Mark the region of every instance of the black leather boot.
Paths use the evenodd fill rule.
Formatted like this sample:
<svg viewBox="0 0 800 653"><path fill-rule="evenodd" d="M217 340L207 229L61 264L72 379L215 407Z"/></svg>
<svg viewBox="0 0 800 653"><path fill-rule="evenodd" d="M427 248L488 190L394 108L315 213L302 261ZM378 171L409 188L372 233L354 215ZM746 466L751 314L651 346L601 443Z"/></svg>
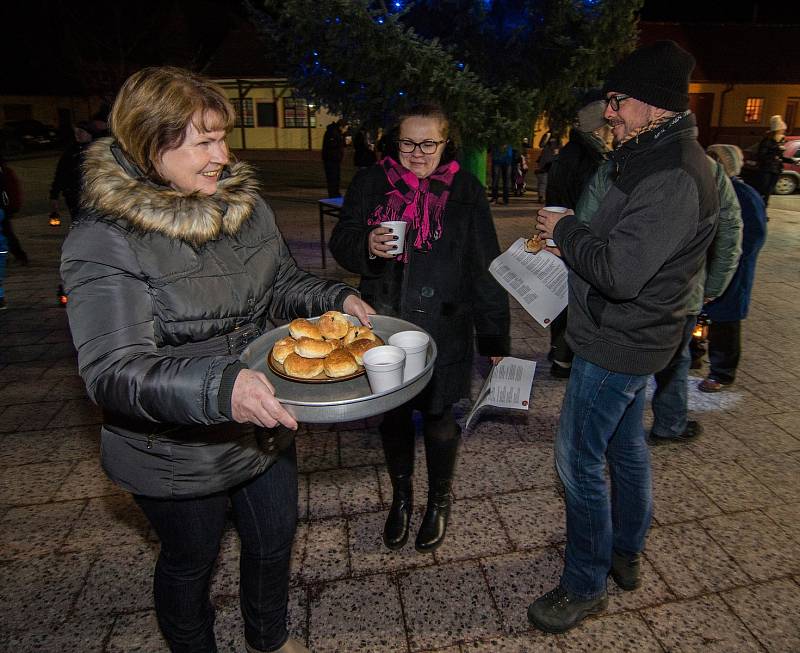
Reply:
<svg viewBox="0 0 800 653"><path fill-rule="evenodd" d="M401 549L406 544L409 534L409 526L413 509L413 480L415 428L409 411L390 411L385 417L380 429L387 466L393 489L392 502L383 533L384 544L391 550Z"/></svg>
<svg viewBox="0 0 800 653"><path fill-rule="evenodd" d="M420 552L430 552L437 548L444 539L450 512L450 490L460 439L461 430L448 412L445 417L429 423L426 419L424 431L429 484L427 507L415 543L416 550Z"/></svg>

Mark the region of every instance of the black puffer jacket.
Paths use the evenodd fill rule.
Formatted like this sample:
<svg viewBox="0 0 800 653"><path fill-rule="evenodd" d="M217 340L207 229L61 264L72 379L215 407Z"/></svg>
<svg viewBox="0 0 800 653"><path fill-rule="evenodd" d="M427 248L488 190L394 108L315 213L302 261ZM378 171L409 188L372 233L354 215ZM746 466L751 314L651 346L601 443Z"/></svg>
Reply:
<svg viewBox="0 0 800 653"><path fill-rule="evenodd" d="M408 263L378 258L369 260L367 242L369 232L376 227L366 223L375 208L384 203L391 187L381 166L376 165L359 172L349 187L340 216L331 237L330 248L337 261L345 268L361 275L360 289L364 300L372 304L378 313L399 317L422 327L432 335L439 349L433 379L425 391L415 399L415 405L429 412L436 413L469 394L475 334L480 354L491 356L507 355L509 350L509 307L507 294L488 272L489 264L499 253L498 241L484 190L473 176L461 170L455 175L442 222L442 235L427 253L411 249Z"/></svg>
<svg viewBox="0 0 800 653"><path fill-rule="evenodd" d="M69 298L67 308L81 373L89 394L105 411L101 445L103 467L113 480L129 491L155 497L184 497L204 495L231 487L265 470L281 452L276 433L230 422L230 394L241 350L251 335L271 329L273 319L316 315L333 308L341 310L345 297L356 292L346 285L322 280L298 269L288 251L270 209L259 196L252 172L245 164L235 164L222 180L214 196L185 195L142 179L108 138L92 144L87 153L84 208L64 244L61 271Z"/></svg>

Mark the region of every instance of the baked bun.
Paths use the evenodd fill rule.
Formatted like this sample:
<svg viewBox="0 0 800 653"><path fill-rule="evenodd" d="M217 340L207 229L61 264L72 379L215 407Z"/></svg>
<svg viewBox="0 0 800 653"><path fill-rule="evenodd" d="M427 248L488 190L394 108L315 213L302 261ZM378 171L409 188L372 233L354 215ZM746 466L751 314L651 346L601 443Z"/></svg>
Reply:
<svg viewBox="0 0 800 653"><path fill-rule="evenodd" d="M307 379L316 377L324 372L323 361L321 358L305 358L295 353L290 353L285 359L283 363L284 370L287 375L298 378Z"/></svg>
<svg viewBox="0 0 800 653"><path fill-rule="evenodd" d="M525 241L524 248L526 252L533 253L535 254L542 250L545 246L545 240L540 237L539 233L529 238Z"/></svg>
<svg viewBox="0 0 800 653"><path fill-rule="evenodd" d="M318 340L308 337L301 337L296 342L294 346L295 353L306 358L322 359L333 351L336 347L333 342L322 340Z"/></svg>
<svg viewBox="0 0 800 653"><path fill-rule="evenodd" d="M332 340L337 340L346 336L351 325L348 319L341 312L335 311L328 311L321 316L317 322L317 326L321 334L325 339Z"/></svg>
<svg viewBox="0 0 800 653"><path fill-rule="evenodd" d="M346 376L358 372L359 367L353 355L346 349L341 348L335 350L323 360L324 373L328 376L334 378Z"/></svg>
<svg viewBox="0 0 800 653"><path fill-rule="evenodd" d="M307 320L302 318L298 318L289 323L288 327L290 333L293 338L298 339L305 337L317 340L322 340L322 336L317 326Z"/></svg>
<svg viewBox="0 0 800 653"><path fill-rule="evenodd" d="M356 361L359 365L363 365L363 354L370 349L381 344L377 339L373 340L362 338L363 339L358 339L347 345L346 348L354 357Z"/></svg>
<svg viewBox="0 0 800 653"><path fill-rule="evenodd" d="M375 340L378 338L369 327L362 325L350 325L346 335L344 337L344 344L349 344L359 339Z"/></svg>
<svg viewBox="0 0 800 653"><path fill-rule="evenodd" d="M283 337L274 344L272 351L273 358L279 363L283 363L287 356L295 351L295 347L296 341L290 337Z"/></svg>

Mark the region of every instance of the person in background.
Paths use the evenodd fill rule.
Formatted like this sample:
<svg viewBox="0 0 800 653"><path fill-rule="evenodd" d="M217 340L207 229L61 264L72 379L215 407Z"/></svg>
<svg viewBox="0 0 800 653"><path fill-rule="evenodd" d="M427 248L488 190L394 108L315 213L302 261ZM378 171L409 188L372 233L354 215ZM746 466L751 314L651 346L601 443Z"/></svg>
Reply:
<svg viewBox="0 0 800 653"><path fill-rule="evenodd" d="M340 187L341 183L341 167L344 155L346 123L342 118L328 125L323 137L322 156L325 173L327 188L329 198L341 197Z"/></svg>
<svg viewBox="0 0 800 653"><path fill-rule="evenodd" d="M510 173L513 160L513 151L510 145L504 144L504 145L492 147L491 153L492 165L492 176L491 203L498 203L500 181L502 180L502 202L507 205L509 202L509 193Z"/></svg>
<svg viewBox="0 0 800 653"><path fill-rule="evenodd" d="M604 117L605 105L600 89L595 89L586 93L582 99L575 126L571 129L569 142L563 146L557 158L553 161L548 176L545 204L551 206L560 206L575 210L581 195L600 165L604 162L609 151L610 129ZM548 357L551 362L551 375L557 378L569 378L573 353L566 341L565 337L568 315L567 308L552 321L550 327L551 347Z"/></svg>
<svg viewBox="0 0 800 653"><path fill-rule="evenodd" d="M535 174L537 179L537 193L539 202L545 202L546 198L548 181L548 174L553 163L559 154L560 146L560 142L558 138L547 133L542 139L544 144L537 160L537 166L535 170Z"/></svg>
<svg viewBox="0 0 800 653"><path fill-rule="evenodd" d="M6 268L6 262L8 251L7 242L5 237L0 229L0 310L4 310L8 308L5 297L4 284ZM0 228L5 218L5 210L0 207Z"/></svg>
<svg viewBox="0 0 800 653"><path fill-rule="evenodd" d="M470 392L475 337L479 353L490 357L494 364L508 353L510 320L508 296L487 270L500 251L483 184L457 164L448 118L437 105L416 105L400 118L393 152L376 165L358 172L348 190L339 219L332 233L330 248L339 265L361 276L360 287L363 297L381 314L399 317L421 327L432 335L438 349L432 380L418 397L385 415L379 430L393 490L392 502L383 533L384 544L391 549L403 548L408 538L413 508L413 483L415 440L414 409L421 411L428 477L428 502L414 545L419 552L430 552L443 543L450 513L450 492L461 433L450 407ZM408 223L404 254L392 255L393 237L381 222L402 220Z"/></svg>
<svg viewBox="0 0 800 653"><path fill-rule="evenodd" d="M520 150L514 150L513 155L513 188L515 196L524 196L526 189L526 180L528 169L527 155L529 150L524 148Z"/></svg>
<svg viewBox="0 0 800 653"><path fill-rule="evenodd" d="M604 89L607 105L604 116L611 125L616 146L609 156L614 166L613 183L587 225L572 214L539 210L537 227L543 238L552 238L569 269L569 318L566 337L575 355L563 403L555 445L556 468L565 490L567 533L564 569L557 587L535 600L528 608L528 621L545 632L560 633L574 627L586 617L604 611L608 603L607 575L623 590L635 590L640 584L640 559L652 517L652 491L650 458L643 423L648 378L668 363L680 344L690 294L703 273L706 253L716 230L720 202L707 157L696 139L696 121L689 109L689 80L695 58L672 41L659 41L632 51L609 71Z"/></svg>
<svg viewBox="0 0 800 653"><path fill-rule="evenodd" d="M59 160L50 190L51 211L59 213L59 196L63 196L72 220L78 216L82 183L82 167L86 149L94 137L94 125L89 122L83 122L73 128L74 139L72 144L65 150Z"/></svg>
<svg viewBox="0 0 800 653"><path fill-rule="evenodd" d="M742 254L732 280L723 294L704 306L704 311L711 321L708 331L709 374L698 384L699 390L709 393L717 392L734 382L741 352L741 322L747 317L758 255L766 239L767 232L765 204L757 192L738 177L742 167L743 157L741 150L735 145L716 144L708 147L707 152L719 162L730 178L740 206L743 225Z"/></svg>
<svg viewBox="0 0 800 653"><path fill-rule="evenodd" d="M654 444L689 442L703 434L703 426L699 421L689 419L688 404L688 386L692 357L691 349L692 335L703 306L724 292L734 275L742 252L742 220L741 211L734 188L726 171L718 162L709 157L709 162L719 195L719 215L717 231L706 255L705 275L699 279L689 300L688 310L680 346L667 366L654 374L655 384L652 400L653 422L649 436L650 442Z"/></svg>
<svg viewBox="0 0 800 653"><path fill-rule="evenodd" d="M369 138L369 133L363 129L359 129L355 134L353 138L354 158L354 163L357 168L362 168L372 166L376 161L375 147Z"/></svg>
<svg viewBox="0 0 800 653"><path fill-rule="evenodd" d="M768 206L770 196L773 192L778 179L783 169L783 163L792 161L783 157L785 137L787 126L780 115L775 115L770 118L770 129L759 143L756 156L757 168L757 183L756 188L764 201L765 207Z"/></svg>
<svg viewBox="0 0 800 653"><path fill-rule="evenodd" d="M0 207L4 212L4 218L0 226L7 250L17 262L24 266L28 265L29 259L13 229L12 218L22 208L22 187L19 179L15 172L4 160L0 159L0 192L2 196Z"/></svg>
<svg viewBox="0 0 800 653"><path fill-rule="evenodd" d="M153 594L159 626L173 653L211 653L217 651L209 583L230 508L241 541L240 594L247 652L300 653L308 649L288 636L286 624L291 550L297 519L297 480L294 434L298 424L277 399L265 374L249 369L238 357L248 343L274 326L274 320L317 315L331 309L342 310L367 323L372 310L348 285L320 279L298 268L279 232L273 212L259 194L256 174L245 162L231 163L225 138L234 125L235 112L222 87L189 71L169 66L139 70L124 83L111 110L111 138L98 139L86 151L82 208L63 245L61 273L68 296L67 310L81 374L90 398L105 410L101 436L101 461L106 474L132 496L158 535L161 546L154 574Z"/></svg>

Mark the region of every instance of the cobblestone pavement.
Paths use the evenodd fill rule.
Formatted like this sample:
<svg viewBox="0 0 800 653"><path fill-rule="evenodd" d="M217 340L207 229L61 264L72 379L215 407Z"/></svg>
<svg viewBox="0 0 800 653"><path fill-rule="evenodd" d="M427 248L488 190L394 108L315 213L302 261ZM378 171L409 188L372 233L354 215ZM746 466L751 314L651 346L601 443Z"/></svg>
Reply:
<svg viewBox="0 0 800 653"><path fill-rule="evenodd" d="M374 421L302 428L297 438L300 470L300 525L295 543L290 606L291 631L316 653L373 652L501 653L591 651L743 651L800 652L800 281L797 252L800 246L800 198L774 198L769 238L760 260L751 314L744 327L744 355L737 383L719 395L701 395L695 388L700 372L690 379L690 408L706 432L695 444L654 448L655 519L645 554L643 587L623 594L610 582L610 610L562 636L542 635L526 624L527 603L556 583L563 562L564 512L553 469L552 442L565 382L551 379L546 361L548 335L516 304L512 312L513 355L539 361L530 413L487 412L463 444L455 482L452 524L445 544L433 554L416 554L412 541L400 552L388 552L379 539L391 494ZM159 544L130 497L107 481L98 464L99 410L87 400L79 377L64 310L56 302L58 254L67 227L49 228L44 214L17 219L17 230L32 258L28 268L10 263L6 285L9 308L0 317L0 651L165 652L152 611L151 573ZM270 195L291 248L302 265L326 276L348 278L330 259L322 271L314 190ZM237 537L228 529L213 582L220 651L244 651L237 595ZM510 206L494 210L502 246L530 231L533 201L515 198ZM424 474L418 474L416 497L424 503Z"/></svg>

